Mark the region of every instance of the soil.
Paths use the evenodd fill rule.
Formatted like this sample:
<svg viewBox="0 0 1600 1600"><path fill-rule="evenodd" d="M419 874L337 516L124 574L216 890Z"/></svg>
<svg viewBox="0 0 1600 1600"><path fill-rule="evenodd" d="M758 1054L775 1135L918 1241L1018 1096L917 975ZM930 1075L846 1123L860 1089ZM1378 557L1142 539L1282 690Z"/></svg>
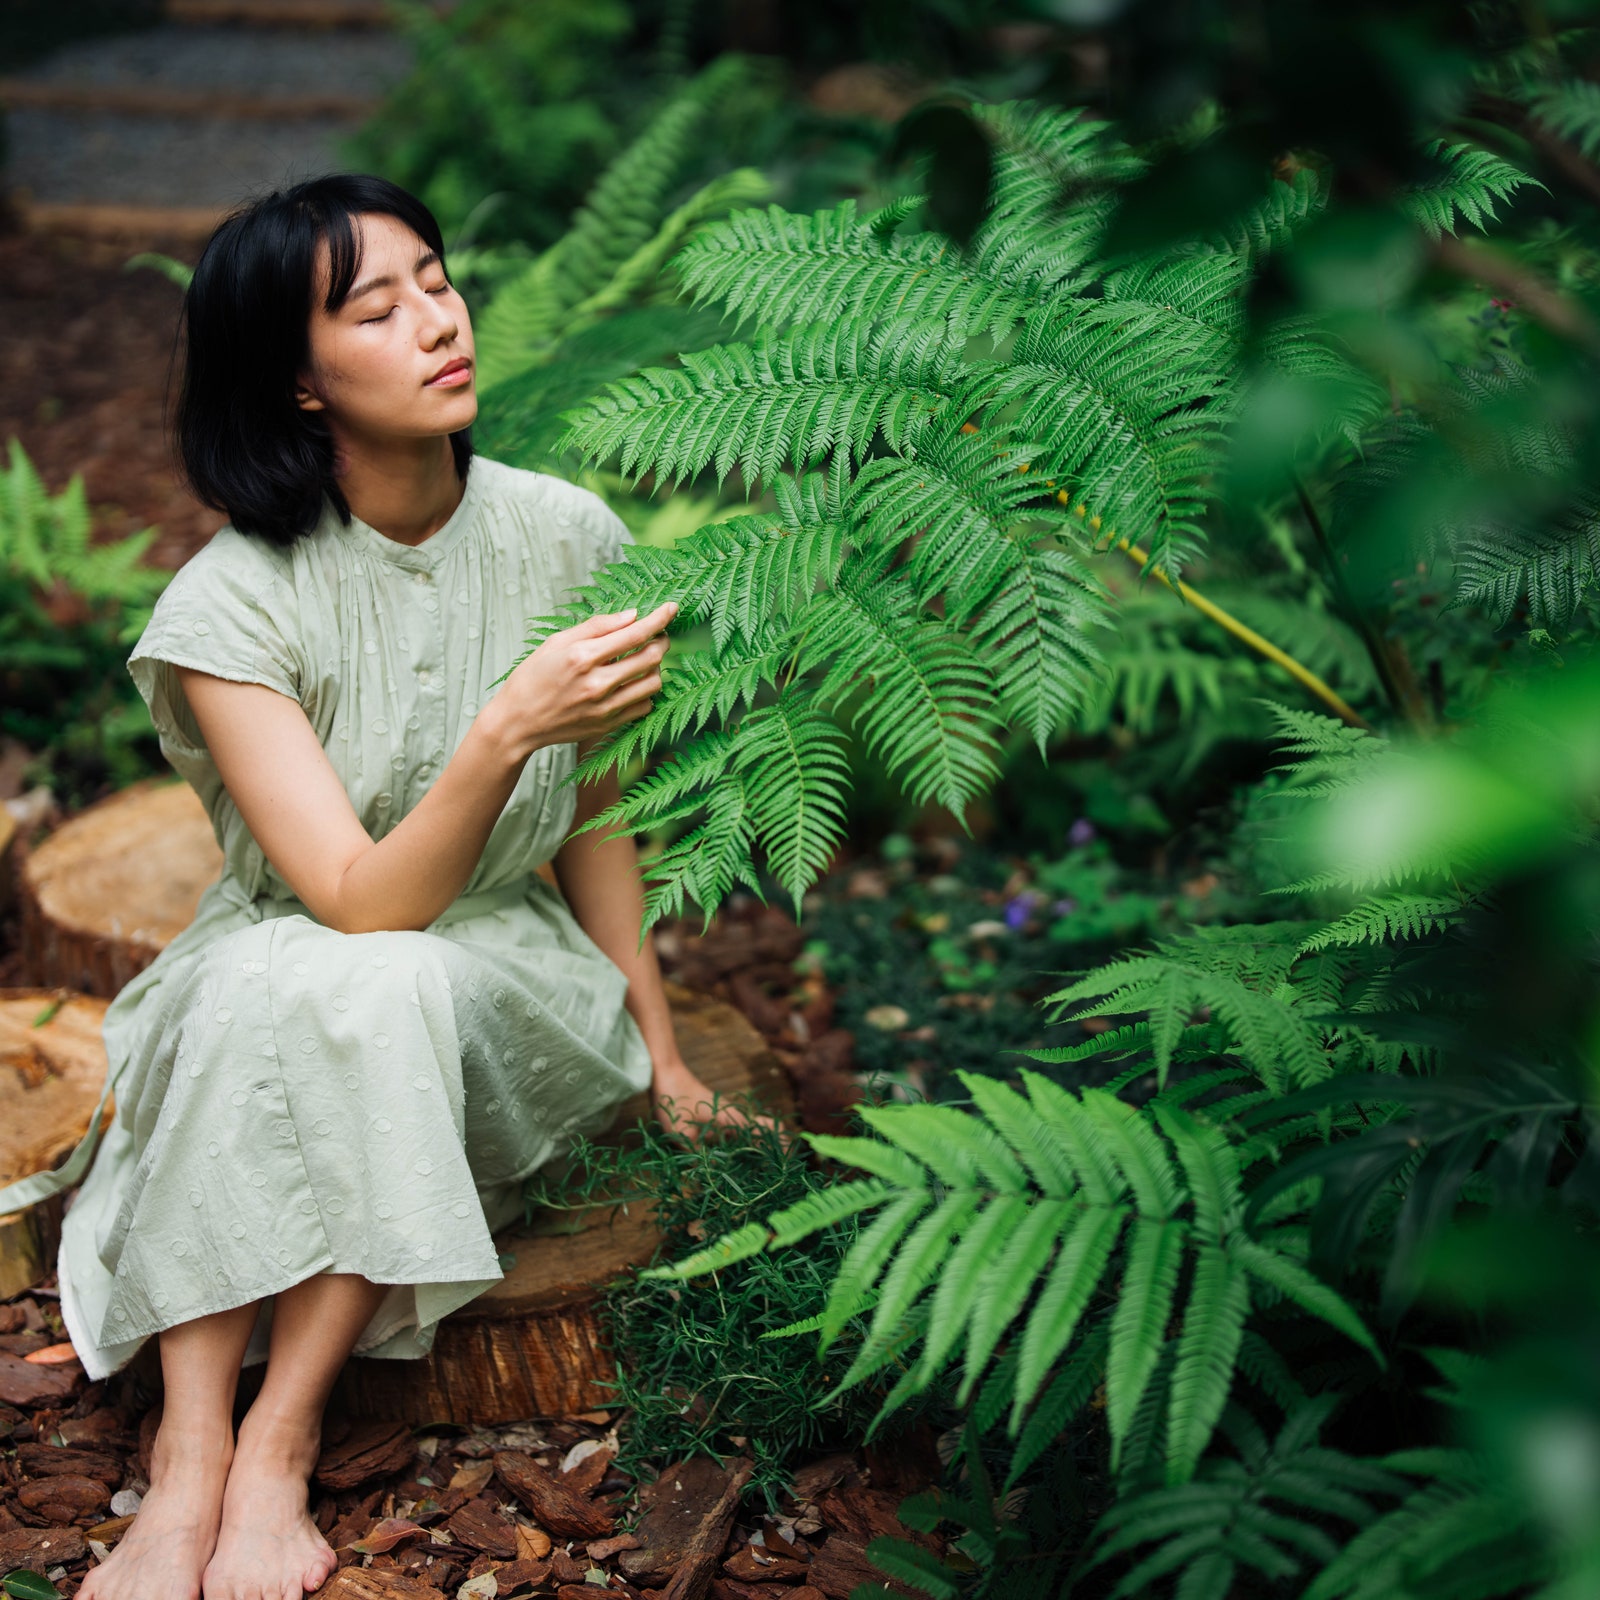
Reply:
<svg viewBox="0 0 1600 1600"><path fill-rule="evenodd" d="M151 248L193 264L194 245L166 239L118 245L85 239L0 232L0 275L12 313L0 322L0 440L18 439L52 492L63 489L75 471L82 473L99 537L115 537L155 524L161 531L148 559L174 569L205 542L226 517L199 504L178 482L164 429L181 299L179 287L153 269L125 270L125 262L140 249Z"/></svg>

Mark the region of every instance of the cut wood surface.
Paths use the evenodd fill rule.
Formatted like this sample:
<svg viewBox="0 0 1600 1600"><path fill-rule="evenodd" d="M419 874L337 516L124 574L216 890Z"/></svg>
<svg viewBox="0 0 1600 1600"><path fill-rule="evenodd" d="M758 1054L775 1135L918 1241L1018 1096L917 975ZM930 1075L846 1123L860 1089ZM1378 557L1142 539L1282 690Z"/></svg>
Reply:
<svg viewBox="0 0 1600 1600"><path fill-rule="evenodd" d="M86 1130L105 1077L105 1058L100 1029L107 1003L100 999L36 989L0 990L0 1184L57 1166ZM10 1297L37 1282L52 1259L59 1234L59 1204L0 1218L0 1298Z"/></svg>
<svg viewBox="0 0 1600 1600"><path fill-rule="evenodd" d="M17 875L22 944L33 982L111 998L192 920L201 892L220 875L222 858L203 806L188 784L157 782L137 785L91 807L56 830L26 856Z"/></svg>

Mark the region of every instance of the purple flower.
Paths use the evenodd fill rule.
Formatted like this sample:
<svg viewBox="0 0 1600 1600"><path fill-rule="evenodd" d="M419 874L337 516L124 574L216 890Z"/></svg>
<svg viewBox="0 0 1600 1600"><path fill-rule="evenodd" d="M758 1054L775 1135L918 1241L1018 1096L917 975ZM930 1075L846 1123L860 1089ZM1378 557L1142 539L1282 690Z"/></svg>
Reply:
<svg viewBox="0 0 1600 1600"><path fill-rule="evenodd" d="M1004 916L1006 924L1014 931L1018 931L1027 923L1035 907L1042 898L1035 890L1025 889L1005 904Z"/></svg>
<svg viewBox="0 0 1600 1600"><path fill-rule="evenodd" d="M1093 840L1096 836L1096 831L1092 823L1086 818L1080 818L1072 824L1068 834L1068 843L1074 847L1081 847Z"/></svg>
<svg viewBox="0 0 1600 1600"><path fill-rule="evenodd" d="M1056 900L1052 907L1052 913L1058 917L1066 917L1072 915L1077 909L1077 902L1069 897Z"/></svg>

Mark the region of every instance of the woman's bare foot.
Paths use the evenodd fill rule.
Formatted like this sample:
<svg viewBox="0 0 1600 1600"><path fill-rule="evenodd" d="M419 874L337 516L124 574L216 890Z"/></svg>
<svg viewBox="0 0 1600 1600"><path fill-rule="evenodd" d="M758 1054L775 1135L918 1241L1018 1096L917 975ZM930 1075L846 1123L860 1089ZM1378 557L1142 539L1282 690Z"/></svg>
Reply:
<svg viewBox="0 0 1600 1600"><path fill-rule="evenodd" d="M733 1103L721 1103L712 1117L712 1090L683 1063L675 1066L657 1067L652 1079L651 1100L657 1119L665 1128L692 1143L697 1143L708 1127L752 1125L777 1129L773 1116L760 1114L752 1117ZM780 1137L786 1146L789 1139L780 1131Z"/></svg>
<svg viewBox="0 0 1600 1600"><path fill-rule="evenodd" d="M231 1430L225 1428L212 1433L179 1435L164 1425L158 1435L151 1464L152 1484L135 1519L106 1562L91 1571L78 1592L80 1600L196 1600L201 1593L201 1576L216 1543L233 1448Z"/></svg>
<svg viewBox="0 0 1600 1600"><path fill-rule="evenodd" d="M304 1593L320 1586L337 1566L335 1555L308 1514L308 1481L320 1448L317 1434L284 1430L250 1413L242 1424L223 1502L221 1527L213 1554L203 1574L203 1600L301 1600Z"/></svg>

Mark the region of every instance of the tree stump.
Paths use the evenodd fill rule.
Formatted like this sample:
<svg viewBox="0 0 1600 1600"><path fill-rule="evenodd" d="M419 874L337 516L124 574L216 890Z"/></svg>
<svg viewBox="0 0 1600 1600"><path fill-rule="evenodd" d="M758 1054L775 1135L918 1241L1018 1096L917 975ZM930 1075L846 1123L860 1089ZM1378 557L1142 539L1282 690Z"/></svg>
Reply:
<svg viewBox="0 0 1600 1600"><path fill-rule="evenodd" d="M63 1161L86 1130L105 1077L106 1061L100 1033L106 1003L101 999L34 989L0 989L0 1184L53 1168ZM60 1199L0 1219L0 1300L16 1294L36 1284L53 1261L59 1235Z"/></svg>
<svg viewBox="0 0 1600 1600"><path fill-rule="evenodd" d="M193 918L201 892L220 874L222 858L203 806L187 783L145 782L90 807L52 833L20 863L17 879L22 945L32 982L112 998L131 978L144 969Z"/></svg>

